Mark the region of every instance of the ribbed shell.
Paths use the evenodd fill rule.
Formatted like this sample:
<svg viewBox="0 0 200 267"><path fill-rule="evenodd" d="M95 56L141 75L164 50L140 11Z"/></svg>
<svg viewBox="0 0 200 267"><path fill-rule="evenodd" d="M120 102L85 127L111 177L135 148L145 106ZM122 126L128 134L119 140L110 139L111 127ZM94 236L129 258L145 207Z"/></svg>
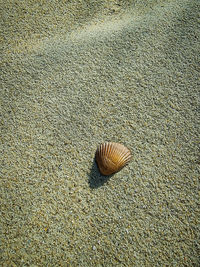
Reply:
<svg viewBox="0 0 200 267"><path fill-rule="evenodd" d="M131 158L131 154L130 150L123 145L118 143L108 142L110 143L104 143L100 145L97 149L96 154L96 161L100 170L101 174L106 175L110 175L114 173L119 171L121 169L129 162Z"/></svg>

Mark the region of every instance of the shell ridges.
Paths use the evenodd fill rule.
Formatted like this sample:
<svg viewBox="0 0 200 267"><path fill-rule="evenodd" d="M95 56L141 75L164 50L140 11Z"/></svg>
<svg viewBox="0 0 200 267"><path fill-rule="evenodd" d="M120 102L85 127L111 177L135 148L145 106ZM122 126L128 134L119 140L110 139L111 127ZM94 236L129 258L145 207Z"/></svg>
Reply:
<svg viewBox="0 0 200 267"><path fill-rule="evenodd" d="M96 161L100 171L103 175L110 175L120 170L130 161L131 157L131 153L129 149L123 145L118 143L110 142L106 143L102 143L97 149L96 154Z"/></svg>

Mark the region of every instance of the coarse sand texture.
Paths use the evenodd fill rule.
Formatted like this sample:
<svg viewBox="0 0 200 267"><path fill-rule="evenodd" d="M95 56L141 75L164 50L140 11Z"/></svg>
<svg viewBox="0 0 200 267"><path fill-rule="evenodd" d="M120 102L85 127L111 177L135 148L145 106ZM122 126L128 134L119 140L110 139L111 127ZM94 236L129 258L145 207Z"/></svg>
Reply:
<svg viewBox="0 0 200 267"><path fill-rule="evenodd" d="M7 267L21 266L108 267L128 266L133 267L200 267L200 242L200 167L199 138L200 134L199 105L200 78L199 71L200 33L199 21L200 0L123 0L77 1L7 0L0 3L1 19L1 41L0 137L0 266ZM132 160L118 172L108 176L101 175L95 160L95 153L99 145L106 142L120 143L131 150Z"/></svg>

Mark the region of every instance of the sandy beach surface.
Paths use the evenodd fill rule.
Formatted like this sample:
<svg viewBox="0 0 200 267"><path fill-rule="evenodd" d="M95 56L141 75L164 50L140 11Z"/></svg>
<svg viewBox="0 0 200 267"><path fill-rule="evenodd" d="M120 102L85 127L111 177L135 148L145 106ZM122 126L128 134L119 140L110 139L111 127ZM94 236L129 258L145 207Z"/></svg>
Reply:
<svg viewBox="0 0 200 267"><path fill-rule="evenodd" d="M199 20L200 0L105 1L65 1L7 0L0 3L1 21L1 67L0 112L1 117L0 146L0 266L84 266L136 266L140 267L185 266L198 267L200 251L200 208L199 179L200 175L199 138L199 46ZM119 142L127 146L132 152L133 157L129 165L110 177L105 177L100 174L94 159L96 149L99 144L107 141Z"/></svg>

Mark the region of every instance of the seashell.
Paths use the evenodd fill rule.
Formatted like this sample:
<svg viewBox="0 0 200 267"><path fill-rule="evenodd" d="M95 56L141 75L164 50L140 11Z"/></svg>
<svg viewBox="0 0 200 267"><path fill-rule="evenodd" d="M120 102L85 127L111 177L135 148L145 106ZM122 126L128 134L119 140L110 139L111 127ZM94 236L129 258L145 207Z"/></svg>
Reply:
<svg viewBox="0 0 200 267"><path fill-rule="evenodd" d="M123 145L118 143L109 142L107 143L100 144L100 145L97 149L95 157L96 159L97 164L102 175L110 175L120 170L130 161L131 157L131 153L129 149Z"/></svg>

